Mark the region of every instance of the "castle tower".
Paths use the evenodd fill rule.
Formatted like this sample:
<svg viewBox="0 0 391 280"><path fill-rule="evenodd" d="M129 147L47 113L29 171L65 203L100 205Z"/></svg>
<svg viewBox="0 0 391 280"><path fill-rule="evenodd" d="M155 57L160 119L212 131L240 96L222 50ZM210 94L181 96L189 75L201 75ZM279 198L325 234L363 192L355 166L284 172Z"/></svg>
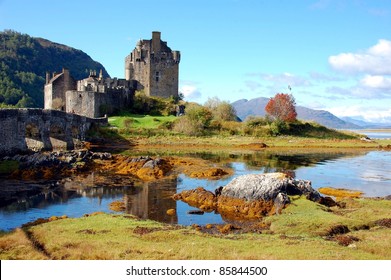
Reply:
<svg viewBox="0 0 391 280"><path fill-rule="evenodd" d="M168 98L172 96L177 98L178 94L179 73L180 51L173 51L167 46L167 42L161 41L161 33L157 31L153 31L151 40L139 40L134 49L125 59L125 79L129 81L132 80L137 80L137 90L143 90L147 96L154 96Z"/></svg>
<svg viewBox="0 0 391 280"><path fill-rule="evenodd" d="M63 68L61 73L53 73L53 77L50 79L50 75L47 71L46 76L46 82L44 88L44 109L54 109L59 110L66 111L66 100L65 95L66 91L76 89L76 81L72 77L68 69Z"/></svg>

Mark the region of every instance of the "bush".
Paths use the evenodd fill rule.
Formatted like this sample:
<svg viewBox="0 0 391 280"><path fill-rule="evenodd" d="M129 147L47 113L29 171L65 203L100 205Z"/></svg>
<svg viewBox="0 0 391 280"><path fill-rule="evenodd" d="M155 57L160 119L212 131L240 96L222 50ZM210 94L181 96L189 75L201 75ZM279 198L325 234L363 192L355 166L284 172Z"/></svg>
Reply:
<svg viewBox="0 0 391 280"><path fill-rule="evenodd" d="M289 129L289 127L286 122L281 121L277 120L272 123L271 123L270 127L270 131L273 136L277 136L278 135L287 133Z"/></svg>
<svg viewBox="0 0 391 280"><path fill-rule="evenodd" d="M133 100L132 112L138 114L160 115L164 116L175 115L176 113L176 100L172 98L165 98L153 97L147 96L143 91L139 91L135 93Z"/></svg>
<svg viewBox="0 0 391 280"><path fill-rule="evenodd" d="M233 121L225 121L220 125L222 125L221 130L226 131L231 135L240 135L242 132L242 127L243 127L242 123Z"/></svg>
<svg viewBox="0 0 391 280"><path fill-rule="evenodd" d="M254 128L268 125L269 123L270 125L270 120L267 120L269 119L263 117L249 116L245 121L244 123L247 127L252 128Z"/></svg>
<svg viewBox="0 0 391 280"><path fill-rule="evenodd" d="M186 110L186 114L176 120L173 127L174 131L186 134L192 136L198 136L206 134L206 129L210 128L211 123L213 117L211 111L205 107L201 106L197 104L190 104Z"/></svg>
<svg viewBox="0 0 391 280"><path fill-rule="evenodd" d="M198 122L193 122L186 116L184 116L179 118L174 122L173 126L173 130L176 132L182 133L191 136L201 136L204 132L204 128L202 124Z"/></svg>
<svg viewBox="0 0 391 280"><path fill-rule="evenodd" d="M207 102L205 103L205 107L209 109L212 113L215 120L224 121L234 121L237 119L236 112L234 108L229 102L225 101L221 101L218 97L213 97L215 98L209 98Z"/></svg>
<svg viewBox="0 0 391 280"><path fill-rule="evenodd" d="M208 128L213 118L213 114L212 113L208 108L201 106L197 104L191 104L187 107L186 111L185 118L188 118L193 124L202 126L204 128Z"/></svg>
<svg viewBox="0 0 391 280"><path fill-rule="evenodd" d="M133 118L125 118L123 121L123 126L128 129L131 128L134 122Z"/></svg>
<svg viewBox="0 0 391 280"><path fill-rule="evenodd" d="M162 121L158 127L160 129L166 129L170 130L173 129L174 122L172 121L163 121L163 123Z"/></svg>

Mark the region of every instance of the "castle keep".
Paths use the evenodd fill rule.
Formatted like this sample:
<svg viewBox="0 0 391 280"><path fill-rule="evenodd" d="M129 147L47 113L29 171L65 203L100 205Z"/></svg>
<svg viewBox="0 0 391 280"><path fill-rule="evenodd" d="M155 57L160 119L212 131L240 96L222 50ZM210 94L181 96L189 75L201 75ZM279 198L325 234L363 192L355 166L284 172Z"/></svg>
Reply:
<svg viewBox="0 0 391 280"><path fill-rule="evenodd" d="M173 51L167 46L167 42L161 40L161 33L156 31L152 33L152 40L139 40L136 45L135 49L125 58L125 80L137 80L137 90L143 90L147 96L154 96L168 98L172 96L174 97L178 97L178 79L179 73L180 51Z"/></svg>
<svg viewBox="0 0 391 280"><path fill-rule="evenodd" d="M160 39L161 33L156 31L152 33L152 40L142 40L138 41L135 48L125 59L125 79L109 78L104 78L101 70L98 76L96 71L90 71L89 77L79 81L75 81L70 74L69 70L65 69L60 73L47 74L44 89L44 109L50 109L61 110L69 113L73 113L93 118L101 117L107 114L111 114L116 111L131 107L134 92L138 90L142 91L148 96L167 98L172 97L178 97L178 91L180 52L171 50L164 41Z"/></svg>

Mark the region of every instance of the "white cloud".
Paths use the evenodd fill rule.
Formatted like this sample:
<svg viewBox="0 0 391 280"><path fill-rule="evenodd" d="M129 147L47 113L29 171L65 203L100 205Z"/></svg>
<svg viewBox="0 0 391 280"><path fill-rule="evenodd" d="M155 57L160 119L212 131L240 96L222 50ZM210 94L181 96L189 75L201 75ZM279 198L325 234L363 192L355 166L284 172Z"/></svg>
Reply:
<svg viewBox="0 0 391 280"><path fill-rule="evenodd" d="M342 87L338 86L326 87L326 93L332 94L336 96L342 97L346 99L350 98L361 99L383 99L390 98L391 92L391 88L379 88L367 86L364 81L360 81L357 85L349 87Z"/></svg>
<svg viewBox="0 0 391 280"><path fill-rule="evenodd" d="M311 84L307 78L299 76L289 73L286 73L288 72L276 75L270 74L263 74L262 77L264 80L272 82L276 85L283 86L287 86L289 85L293 87L296 86L310 86Z"/></svg>
<svg viewBox="0 0 391 280"><path fill-rule="evenodd" d="M311 79L316 80L314 81L325 82L329 82L340 81L342 80L341 77L338 77L322 73L314 71L311 71L309 74Z"/></svg>
<svg viewBox="0 0 391 280"><path fill-rule="evenodd" d="M246 87L250 89L251 91L255 91L259 89L261 86L261 84L260 83L255 81L247 80L248 81L244 81Z"/></svg>
<svg viewBox="0 0 391 280"><path fill-rule="evenodd" d="M179 91L183 94L185 99L189 101L190 100L195 100L200 99L202 95L198 88L196 86L192 85L184 85L182 86L181 86Z"/></svg>
<svg viewBox="0 0 391 280"><path fill-rule="evenodd" d="M381 76L377 75L371 76L373 75L366 75L360 82L361 85L365 87L376 89L385 90L391 90L391 78L389 77Z"/></svg>
<svg viewBox="0 0 391 280"><path fill-rule="evenodd" d="M334 56L330 56L328 60L331 66L336 70L352 74L361 73L369 74L374 75L391 75L391 41L380 39L377 44L362 52L354 53L342 53Z"/></svg>
<svg viewBox="0 0 391 280"><path fill-rule="evenodd" d="M339 117L350 117L363 120L368 122L379 123L387 123L387 124L391 123L391 109L377 108L376 107L368 108L364 105L354 105L350 106L345 106L326 108L322 108Z"/></svg>
<svg viewBox="0 0 391 280"><path fill-rule="evenodd" d="M335 70L350 74L356 79L356 84L347 88L341 88L337 86L328 88L327 91L333 93L358 98L365 98L370 99L374 98L381 99L387 98L391 96L391 41L383 39L380 39L377 44L363 51L354 53L343 53L329 57L329 63Z"/></svg>

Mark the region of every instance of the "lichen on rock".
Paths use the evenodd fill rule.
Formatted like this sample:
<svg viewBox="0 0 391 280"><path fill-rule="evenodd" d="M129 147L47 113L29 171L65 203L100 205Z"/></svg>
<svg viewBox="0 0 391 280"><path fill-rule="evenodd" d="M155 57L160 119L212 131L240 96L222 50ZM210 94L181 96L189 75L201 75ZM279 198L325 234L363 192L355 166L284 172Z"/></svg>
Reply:
<svg viewBox="0 0 391 280"><path fill-rule="evenodd" d="M172 197L176 200L181 200L185 202L191 206L196 207L208 212L217 209L217 200L216 196L212 192L208 191L201 187L198 187L198 188L190 190L185 190L178 194L176 194Z"/></svg>
<svg viewBox="0 0 391 280"><path fill-rule="evenodd" d="M315 201L319 201L321 197L319 193L311 187L311 181L299 180L290 177L283 173L267 173L265 174L250 174L237 177L225 186L220 188L214 193L213 193L202 188L198 188L193 190L187 190L175 195L174 199L179 199L193 206L197 207L203 210L207 207L210 211L214 210L219 212L222 217L230 220L245 219L254 219L273 214L277 214L290 202L289 195L304 195L308 198Z"/></svg>

